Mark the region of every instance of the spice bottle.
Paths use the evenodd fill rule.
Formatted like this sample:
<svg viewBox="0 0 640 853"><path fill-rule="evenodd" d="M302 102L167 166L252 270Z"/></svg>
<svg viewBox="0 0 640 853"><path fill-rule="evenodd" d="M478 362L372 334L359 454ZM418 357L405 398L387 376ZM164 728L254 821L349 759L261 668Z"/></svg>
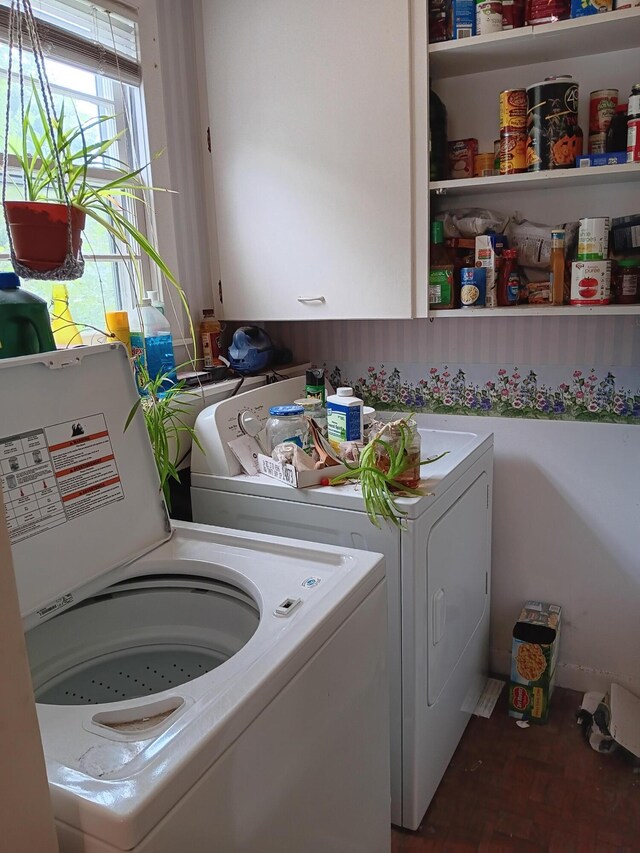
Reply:
<svg viewBox="0 0 640 853"><path fill-rule="evenodd" d="M202 348L203 358L203 369L208 370L220 366L224 364L220 358L221 344L220 338L221 332L221 324L215 317L215 313L213 309L203 309L203 318L199 325L199 335Z"/></svg>
<svg viewBox="0 0 640 853"><path fill-rule="evenodd" d="M551 304L556 306L564 304L564 280L565 262L564 255L565 233L564 229L557 229L551 231L551 242L552 242L550 263L551 269L550 279L551 285Z"/></svg>

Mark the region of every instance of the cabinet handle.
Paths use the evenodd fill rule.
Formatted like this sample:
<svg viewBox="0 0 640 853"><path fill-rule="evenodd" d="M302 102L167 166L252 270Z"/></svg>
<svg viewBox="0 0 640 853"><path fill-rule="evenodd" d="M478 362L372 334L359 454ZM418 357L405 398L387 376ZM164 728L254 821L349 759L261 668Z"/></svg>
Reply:
<svg viewBox="0 0 640 853"><path fill-rule="evenodd" d="M325 303L325 296L318 296L316 297L297 297L297 301L301 303Z"/></svg>

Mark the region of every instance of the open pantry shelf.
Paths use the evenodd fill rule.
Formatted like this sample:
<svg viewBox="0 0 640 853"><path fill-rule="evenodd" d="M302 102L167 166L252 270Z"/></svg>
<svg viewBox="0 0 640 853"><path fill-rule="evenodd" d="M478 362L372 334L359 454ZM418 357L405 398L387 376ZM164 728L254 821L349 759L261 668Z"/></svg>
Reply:
<svg viewBox="0 0 640 853"><path fill-rule="evenodd" d="M640 7L631 8L533 27L529 26L503 32L429 45L428 49L430 74L433 79L439 79L562 59L637 48L640 44Z"/></svg>
<svg viewBox="0 0 640 853"><path fill-rule="evenodd" d="M565 187L589 186L640 181L640 163L618 165L553 170L530 173L430 182L429 189L437 195L457 196L492 193L514 190L529 190L549 188L557 189Z"/></svg>
<svg viewBox="0 0 640 853"><path fill-rule="evenodd" d="M440 310L430 311L429 318L438 317L452 318L485 317L515 317L560 316L605 316L640 315L640 304L634 305L572 306L526 305L510 307L486 308L464 308L449 310Z"/></svg>

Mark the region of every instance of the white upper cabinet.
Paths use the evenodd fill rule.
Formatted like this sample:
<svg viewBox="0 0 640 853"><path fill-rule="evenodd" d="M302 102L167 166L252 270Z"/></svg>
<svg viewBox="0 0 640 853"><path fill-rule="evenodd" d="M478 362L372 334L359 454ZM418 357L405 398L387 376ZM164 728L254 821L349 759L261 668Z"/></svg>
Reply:
<svg viewBox="0 0 640 853"><path fill-rule="evenodd" d="M216 214L225 319L259 320L294 319L404 318L415 315L414 295L416 225L412 153L417 137L426 148L425 121L416 129L411 117L415 97L411 15L416 6L407 0L203 0L204 36ZM422 59L426 81L426 43Z"/></svg>

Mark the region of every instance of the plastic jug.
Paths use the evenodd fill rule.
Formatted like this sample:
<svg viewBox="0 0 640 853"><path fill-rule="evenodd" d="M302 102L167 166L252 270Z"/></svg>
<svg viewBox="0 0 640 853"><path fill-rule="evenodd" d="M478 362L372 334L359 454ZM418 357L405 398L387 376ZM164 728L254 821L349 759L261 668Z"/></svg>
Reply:
<svg viewBox="0 0 640 853"><path fill-rule="evenodd" d="M65 283L54 284L52 292L51 323L53 334L56 344L62 348L70 346L79 346L83 343L80 331L74 321L70 311L68 290Z"/></svg>
<svg viewBox="0 0 640 853"><path fill-rule="evenodd" d="M140 389L142 383L139 372L140 365L145 365L151 380L155 379L159 375L167 372L169 381L173 383L177 382L173 345L169 322L161 312L152 306L150 299L143 299L139 308L129 311L131 351L136 369L136 377Z"/></svg>
<svg viewBox="0 0 640 853"><path fill-rule="evenodd" d="M8 358L57 350L52 331L46 301L36 295L22 289L20 285L20 280L14 272L0 273L0 358Z"/></svg>

